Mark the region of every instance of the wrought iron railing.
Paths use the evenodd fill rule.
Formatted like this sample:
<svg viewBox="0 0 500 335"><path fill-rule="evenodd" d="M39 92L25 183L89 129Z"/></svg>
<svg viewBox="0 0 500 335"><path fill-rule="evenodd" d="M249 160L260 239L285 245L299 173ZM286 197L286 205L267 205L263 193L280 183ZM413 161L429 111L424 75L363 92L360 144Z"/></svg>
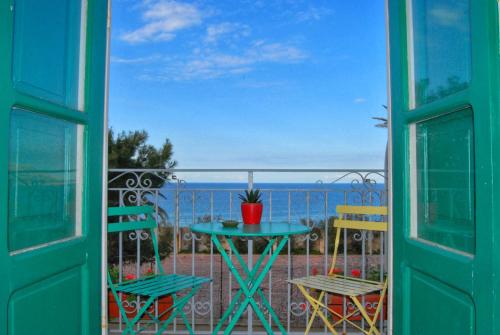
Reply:
<svg viewBox="0 0 500 335"><path fill-rule="evenodd" d="M170 170L128 169L109 170L109 183L108 196L110 206L120 206L149 204L155 208L159 225L160 247L165 271L171 273L186 273L213 278L213 282L201 291L187 306L186 314L190 317L197 334L210 334L227 306L238 287L208 238L203 236L193 236L188 229L191 223L240 218L238 194L247 188L258 187L264 192L265 220L273 221L298 222L314 228L310 235L291 239L285 254L281 255L269 275L263 288L265 293L289 333L303 333L310 313L309 306L296 289L287 283L288 279L304 275L325 273L330 267L333 239L332 224L336 214L335 207L341 204L366 205L385 205L387 201L385 174L383 170L340 170L210 169L174 169ZM344 233L344 240L337 266L341 272L382 281L387 271L387 236L382 233L375 235L362 230L351 235ZM126 235L121 234L117 239L108 240L108 261L119 281L127 276L138 277L144 275L149 268L136 260L149 261L149 251L146 246L149 236L142 231ZM309 176L310 183L260 183L257 176L288 176L288 180L294 180L292 176ZM110 333L120 333L124 326L121 316L113 310L113 301L109 301ZM238 240L238 247L250 257L261 250L258 239L249 245L247 240ZM340 311L353 308L348 301L330 296L324 301ZM128 313L132 316L141 304L140 298L123 296ZM209 183L210 176L232 176L241 181L234 183ZM241 333L248 333L247 325L253 323L252 313L248 313L239 326ZM364 297L363 302L371 311L377 308L374 297ZM185 334L181 324L174 323L174 328L168 330L168 334ZM386 310L385 305L378 325L382 334L385 330ZM319 321L314 328L314 334L328 333L326 329ZM256 319L253 333L259 333L260 325ZM155 307L156 313L163 307L163 302L158 302ZM189 182L189 176L198 179L206 182ZM351 329L345 322L342 329L347 332ZM321 174L321 181L313 178ZM353 320L362 319L355 314Z"/></svg>

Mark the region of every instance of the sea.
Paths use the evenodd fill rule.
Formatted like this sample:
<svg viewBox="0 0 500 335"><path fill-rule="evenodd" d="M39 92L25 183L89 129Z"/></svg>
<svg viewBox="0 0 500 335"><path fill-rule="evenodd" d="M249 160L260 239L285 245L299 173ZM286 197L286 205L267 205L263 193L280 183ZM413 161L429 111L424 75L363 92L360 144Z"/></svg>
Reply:
<svg viewBox="0 0 500 335"><path fill-rule="evenodd" d="M387 192L383 183L366 185L357 183L337 183L333 184L313 183L255 183L253 189L260 189L263 195L262 200L264 205L263 220L274 222L309 222L309 224L318 224L331 217L336 216L336 206L344 204L355 205L383 205L387 203ZM169 183L162 188L157 200L159 205L166 213L170 224L177 224L182 227L195 223L225 220L228 219L241 220L240 200L238 196L249 186L245 183Z"/></svg>

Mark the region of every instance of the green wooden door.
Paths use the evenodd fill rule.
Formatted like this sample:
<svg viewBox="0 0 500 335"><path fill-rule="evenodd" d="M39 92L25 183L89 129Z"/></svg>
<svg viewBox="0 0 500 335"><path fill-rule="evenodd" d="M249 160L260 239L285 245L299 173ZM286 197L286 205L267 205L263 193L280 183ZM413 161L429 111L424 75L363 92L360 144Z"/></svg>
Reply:
<svg viewBox="0 0 500 335"><path fill-rule="evenodd" d="M101 282L101 219L102 171L106 45L107 0L7 0L0 2L0 272L0 334L18 335L99 334L101 330L100 314Z"/></svg>
<svg viewBox="0 0 500 335"><path fill-rule="evenodd" d="M500 216L499 212L500 142L498 67L499 53L498 0L389 0L390 64L391 76L393 211L393 316L394 334L430 335L437 334L499 334L498 318L499 262L498 245Z"/></svg>

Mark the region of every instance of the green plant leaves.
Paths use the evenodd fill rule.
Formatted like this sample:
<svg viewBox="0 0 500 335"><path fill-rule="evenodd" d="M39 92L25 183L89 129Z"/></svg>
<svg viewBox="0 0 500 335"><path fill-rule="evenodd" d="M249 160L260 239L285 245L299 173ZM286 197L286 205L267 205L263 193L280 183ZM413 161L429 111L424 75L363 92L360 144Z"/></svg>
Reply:
<svg viewBox="0 0 500 335"><path fill-rule="evenodd" d="M261 197L262 199L262 194L260 190L259 189L253 190L253 189L249 191L247 189L244 194L239 194L239 198L240 198L242 202L247 203L262 203Z"/></svg>

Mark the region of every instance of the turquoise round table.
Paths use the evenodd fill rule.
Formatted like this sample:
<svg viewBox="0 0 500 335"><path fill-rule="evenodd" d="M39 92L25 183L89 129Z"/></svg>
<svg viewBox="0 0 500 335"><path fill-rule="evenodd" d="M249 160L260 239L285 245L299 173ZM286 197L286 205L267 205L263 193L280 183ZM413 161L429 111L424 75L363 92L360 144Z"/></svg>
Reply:
<svg viewBox="0 0 500 335"><path fill-rule="evenodd" d="M206 224L191 224L191 231L196 234L205 234L210 235L213 242L227 264L229 269L233 274L240 287L224 314L214 329L213 334L217 334L234 311L234 315L224 331L225 335L230 334L247 307L251 306L268 334L273 334L272 328L265 316L263 311L254 299L255 294L259 296L263 306L269 313L283 335L288 334L262 291L260 286L280 253L292 235L301 235L310 233L312 229L300 224L278 223L262 223L258 225L247 225L241 224L235 228L229 228L223 227L222 223L215 222ZM239 253L230 237L241 237L249 239L257 237L264 237L269 239L266 247L251 270ZM243 272L242 276L221 243L220 237L225 237L231 250ZM271 251L271 255L265 263L266 257ZM243 301L238 304L243 296ZM233 311L237 305L237 310Z"/></svg>

